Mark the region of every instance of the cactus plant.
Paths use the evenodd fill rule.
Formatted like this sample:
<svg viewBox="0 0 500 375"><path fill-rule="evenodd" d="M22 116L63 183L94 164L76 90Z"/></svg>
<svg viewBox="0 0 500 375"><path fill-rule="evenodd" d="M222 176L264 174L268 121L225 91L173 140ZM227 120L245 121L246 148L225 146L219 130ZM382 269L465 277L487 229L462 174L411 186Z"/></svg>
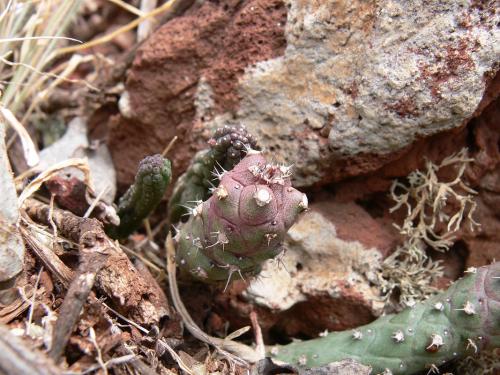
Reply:
<svg viewBox="0 0 500 375"><path fill-rule="evenodd" d="M192 209L189 220L182 225L175 238L177 242L177 261L182 271L206 282L230 281L233 275L241 277L257 274L263 261L274 257L281 252L281 244L287 231L297 218L299 213L307 208L307 196L291 187L289 167L274 165L267 162L260 152L252 151L230 171L223 173L218 186L211 197Z"/></svg>
<svg viewBox="0 0 500 375"><path fill-rule="evenodd" d="M453 284L448 290L397 314L384 316L369 324L351 331L331 333L324 337L308 341L292 343L281 347L274 347L271 352L277 360L302 367L316 367L347 358L351 358L363 364L372 366L374 374L411 374L424 370L437 370L437 367L451 360L475 353L484 349L500 347L500 261L489 266L471 270L470 274Z"/></svg>
<svg viewBox="0 0 500 375"><path fill-rule="evenodd" d="M217 175L225 170L231 170L246 154L249 149L258 149L255 139L248 133L244 127L238 127L226 126L216 130L213 136L209 141L210 148L207 150L203 150L196 154L191 164L185 173L180 177L175 186L172 196L169 201L169 218L171 223L175 223L179 221L183 215L188 212L188 207L197 201L209 199L210 191L216 187L217 183Z"/></svg>
<svg viewBox="0 0 500 375"><path fill-rule="evenodd" d="M135 177L135 181L120 199L117 212L120 219L120 226L108 226L106 229L107 234L113 238L122 238L126 237L140 226L143 220L154 210L161 200L167 188L171 178L171 164L169 160L158 154L144 158L139 164L138 171Z"/></svg>

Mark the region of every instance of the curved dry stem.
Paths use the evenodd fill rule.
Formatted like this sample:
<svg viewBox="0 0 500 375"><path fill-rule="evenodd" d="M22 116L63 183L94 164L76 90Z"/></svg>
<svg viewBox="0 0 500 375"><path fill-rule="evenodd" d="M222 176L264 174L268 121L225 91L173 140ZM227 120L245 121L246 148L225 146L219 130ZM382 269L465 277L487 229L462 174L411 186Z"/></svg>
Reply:
<svg viewBox="0 0 500 375"><path fill-rule="evenodd" d="M167 267L169 283L169 287L173 303L177 311L181 317L188 331L196 338L212 346L222 354L231 360L241 365L248 367L249 363L255 363L264 358L261 354L253 348L244 344L239 343L227 338L222 339L208 335L200 328L196 324L190 315L181 299L178 288L176 278L175 248L170 231L165 242L165 246L167 253ZM234 335L229 335L229 337L234 338Z"/></svg>

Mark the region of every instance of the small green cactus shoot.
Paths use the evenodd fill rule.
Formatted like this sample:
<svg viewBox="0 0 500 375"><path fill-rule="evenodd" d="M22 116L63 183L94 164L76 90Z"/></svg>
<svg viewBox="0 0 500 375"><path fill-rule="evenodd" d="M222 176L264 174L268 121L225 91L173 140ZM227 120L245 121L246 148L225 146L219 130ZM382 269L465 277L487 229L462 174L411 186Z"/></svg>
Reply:
<svg viewBox="0 0 500 375"><path fill-rule="evenodd" d="M177 243L177 262L183 272L205 282L214 282L225 281L227 285L233 276L242 278L246 275L253 275L259 272L263 261L273 258L282 251L281 245L287 231L297 218L299 213L307 209L307 197L290 185L290 167L269 164L260 152L252 151L238 164L232 170L221 173L219 184L210 198L204 202L200 202L193 208L188 221L182 225L175 238Z"/></svg>
<svg viewBox="0 0 500 375"><path fill-rule="evenodd" d="M140 226L143 220L148 217L160 202L167 188L171 178L171 164L169 160L158 154L145 158L140 162L134 183L119 200L117 213L120 218L120 222L119 226L108 226L106 229L107 234L113 238L125 238Z"/></svg>
<svg viewBox="0 0 500 375"><path fill-rule="evenodd" d="M248 150L254 149L258 149L255 139L248 133L244 127L236 127L226 126L215 131L214 135L209 141L210 148L197 153L188 169L176 182L172 196L169 200L169 218L171 223L175 223L179 221L183 215L188 214L188 208L193 202L207 200L210 196L210 192L217 186L218 180L218 175L224 170L231 170L246 154Z"/></svg>
<svg viewBox="0 0 500 375"><path fill-rule="evenodd" d="M301 367L316 367L347 358L351 358L362 364L371 366L374 374L402 374L409 375L421 371L435 370L444 363L462 357L474 354L484 349L500 348L500 268L500 261L489 266L479 268L462 279L454 283L448 290L397 314L386 315L369 324L351 331L333 332L324 337L302 342L296 342L280 347L275 347L270 351L276 360Z"/></svg>

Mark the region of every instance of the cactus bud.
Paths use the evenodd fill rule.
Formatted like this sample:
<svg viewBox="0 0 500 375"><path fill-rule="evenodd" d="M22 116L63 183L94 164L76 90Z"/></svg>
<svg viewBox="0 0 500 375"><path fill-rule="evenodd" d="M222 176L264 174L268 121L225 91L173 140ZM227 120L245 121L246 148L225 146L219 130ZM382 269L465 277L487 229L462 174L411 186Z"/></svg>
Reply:
<svg viewBox="0 0 500 375"><path fill-rule="evenodd" d="M170 161L157 154L145 158L140 162L134 183L119 200L117 213L120 218L120 222L119 226L106 226L106 232L113 238L125 238L140 226L143 220L149 216L151 212L155 209L163 197L171 178L171 165Z"/></svg>
<svg viewBox="0 0 500 375"><path fill-rule="evenodd" d="M289 170L283 171L280 167L268 163L260 153L249 154L233 169L222 176L220 184L211 198L196 207L187 222L181 226L178 238L178 257L185 260L185 264L181 264L181 269L196 278L208 281L228 281L234 274L242 278L246 275L253 275L260 271L260 266L264 260L272 258L282 251L280 246L288 229L303 210L301 206L306 199L304 194L291 187ZM196 252L191 241L185 240L186 236L200 238L200 246ZM204 271L202 279L199 272L194 272L199 266Z"/></svg>

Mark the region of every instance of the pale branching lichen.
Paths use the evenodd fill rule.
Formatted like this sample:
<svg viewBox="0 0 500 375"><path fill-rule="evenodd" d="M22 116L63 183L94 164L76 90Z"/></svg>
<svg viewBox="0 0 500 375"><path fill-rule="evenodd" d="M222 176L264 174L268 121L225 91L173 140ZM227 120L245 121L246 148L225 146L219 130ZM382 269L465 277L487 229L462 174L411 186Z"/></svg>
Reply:
<svg viewBox="0 0 500 375"><path fill-rule="evenodd" d="M442 252L449 250L454 242L454 233L459 229L465 218L473 229L480 224L475 222L472 216L476 206L473 196L476 192L464 183L463 178L467 164L472 162L465 148L459 152L448 157L438 164L427 161L425 171L415 170L408 175L406 184L396 180L391 187L390 193L396 204L390 211L391 212L404 208L408 211L402 225L395 225L405 238L404 243L391 255L384 260L379 275L379 279L383 295L387 305L397 309L415 304L438 291L434 286L436 280L444 274L440 262L433 261L426 253L427 247ZM437 174L445 168L453 170L456 176L450 181L441 181ZM395 303L396 295L400 297Z"/></svg>

